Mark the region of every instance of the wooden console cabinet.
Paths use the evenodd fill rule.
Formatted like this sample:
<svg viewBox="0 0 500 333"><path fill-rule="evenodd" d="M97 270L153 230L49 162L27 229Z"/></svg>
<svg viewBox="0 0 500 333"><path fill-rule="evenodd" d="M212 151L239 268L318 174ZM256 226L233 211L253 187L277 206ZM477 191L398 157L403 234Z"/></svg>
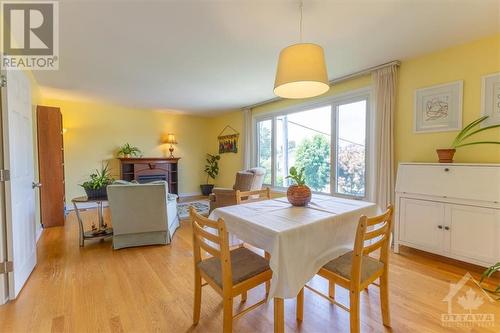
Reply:
<svg viewBox="0 0 500 333"><path fill-rule="evenodd" d="M152 181L161 180L167 181L169 188L169 193L178 194L179 185L178 180L178 162L180 158L120 158L120 176L122 180L130 181L135 180L141 183L147 183Z"/></svg>

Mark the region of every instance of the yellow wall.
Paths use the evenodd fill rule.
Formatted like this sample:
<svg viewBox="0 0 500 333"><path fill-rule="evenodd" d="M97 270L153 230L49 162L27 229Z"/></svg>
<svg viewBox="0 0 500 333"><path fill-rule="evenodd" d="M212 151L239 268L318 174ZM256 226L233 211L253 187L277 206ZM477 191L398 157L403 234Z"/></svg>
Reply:
<svg viewBox="0 0 500 333"><path fill-rule="evenodd" d="M415 89L459 80L464 80L463 101L463 124L465 125L480 117L481 76L492 73L500 72L500 34L495 36L453 47L413 59L403 61L400 69L397 108L395 127L396 161L403 161L436 162L435 148L448 148L458 132L423 133L417 134L413 133L413 114ZM482 145L459 148L455 156L455 162L475 162L480 163L489 162L500 163L500 145ZM500 128L477 136L478 139L500 140Z"/></svg>
<svg viewBox="0 0 500 333"><path fill-rule="evenodd" d="M140 148L145 157L157 157L168 156L168 145L161 144L161 140L164 135L170 132L176 134L178 143L175 147L174 155L182 158L179 163L180 193L199 193L199 186L203 181L203 173L202 168L207 147L206 140L210 118L190 116L150 110L132 109L100 102L81 102L43 98L43 105L60 107L63 117L63 125L66 130L64 135L65 155L66 198L68 204L72 197L83 195L84 191L78 184L84 182L91 172L103 163L109 162L114 176L119 178L119 168L118 161L115 157L118 147L127 142Z"/></svg>
<svg viewBox="0 0 500 333"><path fill-rule="evenodd" d="M243 111L233 111L235 112L226 113L212 119L210 123L209 140L208 152L214 153L218 153L218 144L217 137L227 124L240 133L240 140L238 148L238 153L229 153L221 154L221 159L219 163L220 172L215 181L216 186L232 188L234 184L236 172L243 169L243 152L244 122ZM226 133L231 133L230 131Z"/></svg>
<svg viewBox="0 0 500 333"><path fill-rule="evenodd" d="M83 194L83 190L76 185L84 181L91 171L99 166L101 162L112 158L118 146L126 142L139 146L146 156L165 156L167 147L159 145L161 136L168 132L173 132L177 135L179 143L176 147L176 155L181 156L180 193L194 193L199 191L198 185L206 181L203 169L206 152L217 153L217 136L226 125L230 125L240 132L243 140L243 112L236 111L209 118L163 113L150 110L139 110L98 102L74 102L63 100L43 99L43 104L62 107L64 126L68 130L65 136L66 164L67 198ZM480 76L500 71L500 35L490 37L403 61L400 69L395 128L396 161L436 161L435 149L449 146L456 132L413 134L413 106L415 89L458 80L464 80L463 113L464 125L478 117L480 112ZM215 182L217 186L228 187L233 186L235 173L243 168L243 145L241 140L238 154L221 154L220 174ZM500 146L483 146L461 147L456 154L456 162L500 162ZM322 98L372 85L370 74L362 77L334 85ZM270 112L303 102L302 100L282 100L256 108L251 112L256 115ZM500 129L483 135L478 138L500 139ZM114 173L118 174L117 163L113 161Z"/></svg>

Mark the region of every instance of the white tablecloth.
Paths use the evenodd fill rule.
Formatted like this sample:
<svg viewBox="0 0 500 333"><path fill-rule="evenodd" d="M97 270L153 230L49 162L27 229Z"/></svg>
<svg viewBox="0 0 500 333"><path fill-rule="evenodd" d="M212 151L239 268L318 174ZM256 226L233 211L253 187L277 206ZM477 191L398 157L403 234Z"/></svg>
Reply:
<svg viewBox="0 0 500 333"><path fill-rule="evenodd" d="M214 210L210 215L210 219L224 218L228 231L247 243L262 249L271 254L270 266L273 272L269 297L294 298L300 290L317 272L326 263L352 249L354 241L357 224L361 215L371 216L377 214L377 206L373 203L364 201L343 199L322 195L313 195L311 203L306 207L295 207L289 204L286 198L275 199L219 208Z"/></svg>

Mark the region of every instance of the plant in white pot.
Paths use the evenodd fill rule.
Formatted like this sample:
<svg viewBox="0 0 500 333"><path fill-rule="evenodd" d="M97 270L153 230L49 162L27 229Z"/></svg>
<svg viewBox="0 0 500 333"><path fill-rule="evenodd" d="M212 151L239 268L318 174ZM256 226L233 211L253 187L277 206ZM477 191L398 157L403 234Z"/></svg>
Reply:
<svg viewBox="0 0 500 333"><path fill-rule="evenodd" d="M305 183L304 167L299 170L295 167L291 167L289 171L289 176L285 177L288 179L292 179L295 183L295 184L289 186L287 190L287 198L290 203L294 206L304 206L308 204L311 200L312 194L310 189Z"/></svg>
<svg viewBox="0 0 500 333"><path fill-rule="evenodd" d="M477 119L470 123L461 130L455 138L452 143L451 148L443 149L436 149L440 163L453 163L453 157L455 153L457 148L474 145L483 144L500 144L500 141L480 141L464 142L465 140L478 133L495 128L500 127L500 124L492 125L478 129L477 126L479 125L488 118L488 116L484 116Z"/></svg>
<svg viewBox="0 0 500 333"><path fill-rule="evenodd" d="M207 175L207 180L206 184L201 184L200 187L202 194L203 195L207 196L212 192L214 185L209 183L211 177L214 181L216 177L217 177L219 173L219 169L218 162L220 159L220 155L215 155L207 154L206 163L204 171Z"/></svg>

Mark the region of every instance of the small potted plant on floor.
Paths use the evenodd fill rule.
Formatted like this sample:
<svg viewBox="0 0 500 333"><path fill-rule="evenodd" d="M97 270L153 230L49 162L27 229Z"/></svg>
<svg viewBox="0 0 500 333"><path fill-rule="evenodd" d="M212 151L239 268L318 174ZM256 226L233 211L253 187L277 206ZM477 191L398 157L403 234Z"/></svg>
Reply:
<svg viewBox="0 0 500 333"><path fill-rule="evenodd" d="M480 280L480 284L482 284L485 279L489 278L494 274L497 272L500 272L500 262L497 262L496 264L490 267L486 270L483 273ZM483 289L484 290L492 294L498 302L500 299L500 285L499 285L494 288L496 289L491 289L482 287Z"/></svg>
<svg viewBox="0 0 500 333"><path fill-rule="evenodd" d="M477 129L476 127L488 118L488 116L484 116L478 119L477 119L466 126L459 132L452 143L451 148L443 149L436 149L440 163L453 163L453 157L456 151L456 148L473 145L484 144L500 144L500 141L480 141L464 142L464 140L478 133L491 129L495 128L500 127L500 124L493 125Z"/></svg>
<svg viewBox="0 0 500 333"><path fill-rule="evenodd" d="M212 192L214 185L209 183L211 177L214 181L216 177L217 177L219 173L219 169L218 162L220 160L220 156L219 155L215 155L207 154L206 164L205 167L204 171L207 175L207 180L206 184L201 184L200 187L202 194L202 195L207 196Z"/></svg>
<svg viewBox="0 0 500 333"><path fill-rule="evenodd" d="M291 167L289 171L289 176L285 177L288 178L295 182L295 184L289 186L287 192L287 198L290 203L294 206L304 206L308 204L311 200L312 194L310 189L305 183L304 167L297 171L296 167Z"/></svg>
<svg viewBox="0 0 500 333"><path fill-rule="evenodd" d="M110 170L108 164L107 164L101 168L101 170L96 169L94 173L90 175L90 180L86 181L81 185L84 189L89 199L102 198L106 198L107 194L106 187L111 184L114 180L110 174Z"/></svg>
<svg viewBox="0 0 500 333"><path fill-rule="evenodd" d="M119 149L117 153L120 156L127 158L139 156L141 154L141 150L138 147L132 146L128 143L127 143L122 146Z"/></svg>

